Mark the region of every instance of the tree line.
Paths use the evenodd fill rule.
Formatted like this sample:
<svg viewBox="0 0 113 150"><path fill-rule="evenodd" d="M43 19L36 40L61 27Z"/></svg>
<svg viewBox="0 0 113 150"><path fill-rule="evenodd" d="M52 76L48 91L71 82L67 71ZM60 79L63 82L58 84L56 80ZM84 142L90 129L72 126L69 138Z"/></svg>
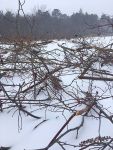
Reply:
<svg viewBox="0 0 113 150"><path fill-rule="evenodd" d="M35 12L31 14L21 15L17 13L16 14L12 13L14 12L8 11L4 14L1 10L0 13L0 37L7 37L14 38L19 36L20 37L25 38L27 37L35 39L43 39L41 40L50 39L73 38L77 36L84 36L82 35L93 36L103 34L110 34L111 30L111 28L106 27L107 22L110 21L112 22L112 18L104 14L100 17L97 16L99 15L93 14L83 13L82 9L79 10L79 12L74 13L71 15L64 14L58 9L54 9L51 13L48 11L43 11L39 9ZM102 25L104 25L104 27L98 28Z"/></svg>

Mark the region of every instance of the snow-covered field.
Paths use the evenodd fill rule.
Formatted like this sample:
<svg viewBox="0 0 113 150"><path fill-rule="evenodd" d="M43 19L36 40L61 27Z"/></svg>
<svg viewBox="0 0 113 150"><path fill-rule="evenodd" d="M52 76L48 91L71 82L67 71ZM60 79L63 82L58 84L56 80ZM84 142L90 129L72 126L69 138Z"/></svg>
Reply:
<svg viewBox="0 0 113 150"><path fill-rule="evenodd" d="M52 139L65 123L73 113L85 107L85 104L77 104L77 98L82 101L85 97L85 92L89 91L93 92L92 94L95 98L99 99L98 104L106 114L112 117L113 113L113 101L112 97L113 89L113 81L103 81L87 80L79 79L77 75L81 72L81 68L72 66L64 67L65 62L65 54L61 47L57 46L60 45L74 49L78 48L77 42L75 44L74 39L69 41L65 40L58 41L56 40L49 44L44 46L41 51L40 58L43 53L44 60L46 58L51 59L54 63L59 61L59 64L56 64L53 66L58 67L62 64L63 69L55 73L56 76L59 76L62 85L65 91L61 90L57 91L52 91L50 83L48 94L45 90L36 97L34 98L31 91L25 95L29 101L31 99L42 100L48 98L48 95L51 94L52 101L48 100L49 101L44 103L49 105L46 107L40 107L39 102L37 106L33 104L25 105L25 109L30 112L37 116L41 117L41 119L37 119L27 115L24 112L18 111L17 107L12 107L5 109L7 107L12 105L9 103L3 105L4 110L0 114L0 146L5 147L11 147L11 150L32 150L44 148L49 144ZM57 138L64 133L79 126L84 119L84 122L78 131L76 129L62 137L60 142L65 142L63 143L59 143L57 142L50 147L49 150L62 150L63 148L67 150L79 150L83 148L79 144L83 141L100 136L102 137L106 136L110 136L110 138L113 138L113 123L101 113L99 109L94 107L90 111L85 117L84 113L80 115L73 117L69 123L62 131ZM18 73L14 73L14 76L7 76L0 79L2 84L11 84L22 85L25 80L23 90L34 84L31 81L31 74L28 69L27 73L22 76ZM94 46L95 44L99 47L103 47L103 45L109 47L113 41L112 37L100 38L102 39L98 38L87 39L88 43ZM93 65L94 68L108 71L108 73L112 73L113 66L108 64L100 67L101 66L97 63ZM18 87L13 86L13 88L9 86L4 88L9 91L10 95L13 96L18 92ZM78 54L74 56L70 54L70 63L76 63L77 59L72 57L78 56ZM2 58L8 58L11 52L10 51L2 56ZM0 90L0 99L4 95L5 98L9 98ZM49 78L44 84L40 84L40 87L47 86ZM47 65L50 71L55 68L51 65ZM5 67L10 68L10 64L5 65ZM108 145L104 150L110 149ZM49 55L46 56L45 48ZM85 51L90 54L93 51ZM94 76L99 77L95 72ZM0 65L1 69L4 65ZM91 149L87 147L83 149ZM59 144L64 144L63 147ZM5 48L7 46L1 45ZM41 70L43 72L43 65ZM42 78L44 73L42 72ZM109 77L107 74L105 77ZM29 85L25 83L31 83ZM97 149L99 150L98 146L95 150ZM83 59L85 60L86 55ZM56 107L58 103L58 108ZM91 75L91 72L88 73ZM26 56L29 57L29 55ZM110 148L113 149L113 147Z"/></svg>

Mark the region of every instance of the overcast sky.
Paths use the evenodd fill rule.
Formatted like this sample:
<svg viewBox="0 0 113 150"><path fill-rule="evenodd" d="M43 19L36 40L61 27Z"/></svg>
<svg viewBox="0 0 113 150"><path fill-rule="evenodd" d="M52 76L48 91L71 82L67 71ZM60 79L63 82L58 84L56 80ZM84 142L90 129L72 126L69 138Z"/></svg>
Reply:
<svg viewBox="0 0 113 150"><path fill-rule="evenodd" d="M66 14L70 15L74 12L75 12L79 11L80 7L85 13L87 11L89 13L95 13L99 15L104 14L102 13L107 14L111 16L113 16L113 0L26 0L26 2L24 6L24 11L27 13L32 11L34 7L35 8L39 9L38 8L50 10L50 11L56 8L60 9L62 13L68 13ZM7 11L5 10L9 10L16 11L18 8L18 0L0 0L0 10ZM20 0L22 1L24 0Z"/></svg>

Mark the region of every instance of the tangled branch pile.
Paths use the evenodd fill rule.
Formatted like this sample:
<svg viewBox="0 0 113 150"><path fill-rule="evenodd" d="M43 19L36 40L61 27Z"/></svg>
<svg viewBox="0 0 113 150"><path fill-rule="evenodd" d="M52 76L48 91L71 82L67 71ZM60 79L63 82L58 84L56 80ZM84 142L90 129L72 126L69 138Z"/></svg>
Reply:
<svg viewBox="0 0 113 150"><path fill-rule="evenodd" d="M77 131L77 138L78 136L78 132L84 125L84 120L88 118L88 117L97 119L100 123L103 117L110 121L111 124L113 124L113 118L112 111L106 108L102 102L108 99L112 100L112 96L113 84L112 86L113 76L112 67L113 63L112 56L113 56L112 41L108 44L104 44L100 43L99 39L93 38L78 37L72 41L73 47L66 46L66 43L60 44L58 42L57 48L53 49L48 49L48 45L56 44L55 41L48 41L40 42L28 40L18 39L7 41L1 40L0 43L0 111L2 112L6 109L18 111L19 117L23 114L33 117L40 120L43 116L36 116L33 112L29 110L29 106L36 109L37 111L43 109L49 111L56 112L60 112L64 113L66 111L70 112L70 117L50 142L46 148L43 148L43 150L47 150L56 143L64 150L68 146L81 149L85 149L89 147L96 146L97 149L104 149L107 147L113 149L113 138L105 137L101 138L100 133L101 127L99 122L99 140L95 139L83 141L78 145L65 142L63 138L69 134L70 132ZM78 115L82 116L80 125L74 128L70 128L63 132L64 128L70 123L72 119ZM98 84L103 84L103 88L102 86Z"/></svg>

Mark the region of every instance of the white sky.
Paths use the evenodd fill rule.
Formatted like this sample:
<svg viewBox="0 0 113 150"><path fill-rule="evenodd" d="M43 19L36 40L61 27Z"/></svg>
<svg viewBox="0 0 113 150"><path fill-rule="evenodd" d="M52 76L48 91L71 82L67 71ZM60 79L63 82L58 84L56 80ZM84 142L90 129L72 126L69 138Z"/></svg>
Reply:
<svg viewBox="0 0 113 150"><path fill-rule="evenodd" d="M24 6L24 11L27 13L32 11L34 7L35 8L46 8L46 9L51 11L52 10L55 8L56 8L60 9L62 13L66 13L70 15L71 14L74 12L75 12L79 11L80 7L85 13L87 11L89 13L95 13L99 15L104 14L102 13L107 14L111 16L113 16L113 0L26 0L26 2ZM16 11L18 8L18 0L0 0L0 10L7 11L5 10L9 10ZM24 0L20 0L22 1Z"/></svg>

